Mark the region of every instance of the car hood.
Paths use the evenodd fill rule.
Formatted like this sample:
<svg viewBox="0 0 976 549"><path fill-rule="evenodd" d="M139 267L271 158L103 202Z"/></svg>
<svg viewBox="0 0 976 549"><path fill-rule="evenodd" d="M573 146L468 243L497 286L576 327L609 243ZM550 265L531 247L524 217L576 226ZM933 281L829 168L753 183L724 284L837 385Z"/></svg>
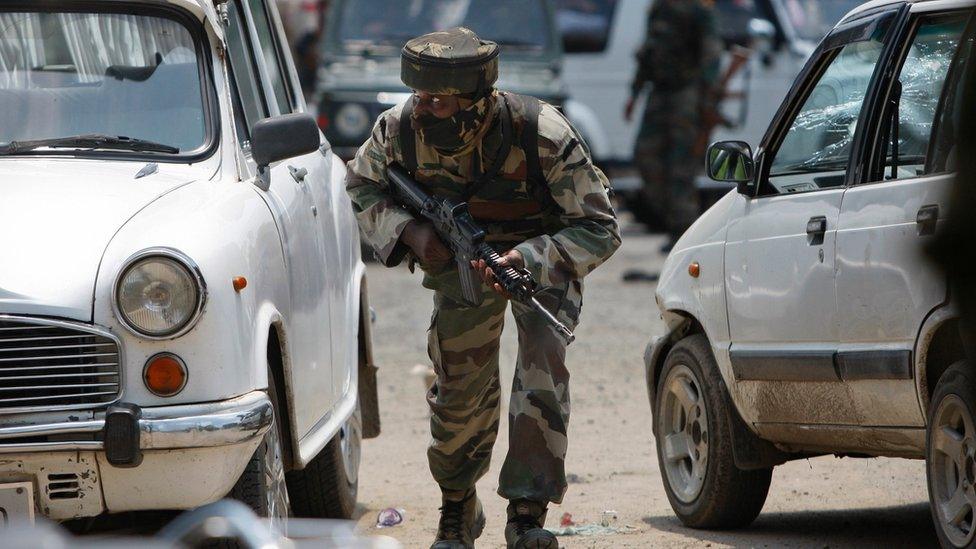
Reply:
<svg viewBox="0 0 976 549"><path fill-rule="evenodd" d="M91 322L96 277L104 250L119 228L137 212L158 197L201 176L202 171L181 166L159 166L157 172L140 178L135 177L146 165L142 163L59 159L0 160L0 314L22 314L65 318Z"/></svg>

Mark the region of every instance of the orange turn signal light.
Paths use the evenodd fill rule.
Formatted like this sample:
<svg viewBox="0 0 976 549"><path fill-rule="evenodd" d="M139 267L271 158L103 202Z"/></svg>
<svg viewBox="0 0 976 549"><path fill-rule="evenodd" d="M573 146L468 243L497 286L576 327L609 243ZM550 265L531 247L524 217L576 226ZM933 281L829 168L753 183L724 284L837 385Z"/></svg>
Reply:
<svg viewBox="0 0 976 549"><path fill-rule="evenodd" d="M235 292L240 292L246 288L248 282L246 278L242 276L237 277L233 278L233 285Z"/></svg>
<svg viewBox="0 0 976 549"><path fill-rule="evenodd" d="M150 358L147 362L143 372L144 382L148 390L156 396L169 397L176 395L185 387L188 375L184 362L178 356L168 353L161 353Z"/></svg>
<svg viewBox="0 0 976 549"><path fill-rule="evenodd" d="M689 264L688 271L689 275L694 278L698 278L700 276L701 272L700 264L697 262L693 262Z"/></svg>

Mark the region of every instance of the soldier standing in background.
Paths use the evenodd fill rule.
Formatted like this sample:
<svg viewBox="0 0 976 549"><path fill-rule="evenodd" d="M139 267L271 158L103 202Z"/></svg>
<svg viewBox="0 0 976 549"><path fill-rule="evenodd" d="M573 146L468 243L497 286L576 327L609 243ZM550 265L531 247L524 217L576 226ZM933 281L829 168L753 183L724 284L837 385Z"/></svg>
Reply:
<svg viewBox="0 0 976 549"><path fill-rule="evenodd" d="M423 285L435 291L428 349L438 378L427 394L431 411L432 444L427 452L431 470L442 491L441 517L433 549L471 548L486 523L474 486L488 469L500 418L499 346L508 300L483 264L477 266L484 280L482 305L474 307L462 305L459 274L449 252L428 223L420 222L396 203L388 188L387 166L400 163L429 193L468 202L471 214L488 233L486 241L500 253L508 266L527 268L543 289L536 297L568 327L578 324L582 303L583 277L605 262L620 245L620 235L607 190L610 185L573 127L555 108L538 100L495 90L498 68L498 45L480 39L469 29L458 28L410 40L403 49L401 78L415 93L407 102L381 115L369 139L349 164L347 187L365 238L386 266L395 266L406 256L420 263L425 275ZM567 488L564 466L570 408L565 343L538 313L515 301L511 304L519 334L519 350L509 411L509 451L500 474L498 493L509 501L505 534L509 548L557 548L556 536L543 529L548 502L560 503Z"/></svg>
<svg viewBox="0 0 976 549"><path fill-rule="evenodd" d="M666 252L697 217L699 208L693 181L700 171L704 152L701 148L701 129L715 125L706 118L716 111L715 107L723 91L719 88L722 41L717 29L711 1L702 0L656 0L649 13L646 38L637 55L638 67L624 115L627 120L631 120L637 100L648 84L652 86L635 148L635 160L644 183L640 198L638 217L652 225L664 221L671 240L662 251Z"/></svg>

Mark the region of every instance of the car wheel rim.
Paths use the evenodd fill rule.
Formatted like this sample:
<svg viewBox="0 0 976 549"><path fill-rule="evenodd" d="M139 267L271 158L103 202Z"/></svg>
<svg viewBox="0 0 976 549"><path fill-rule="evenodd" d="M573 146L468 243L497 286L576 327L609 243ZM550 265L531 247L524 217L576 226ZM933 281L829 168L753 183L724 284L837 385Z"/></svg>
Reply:
<svg viewBox="0 0 976 549"><path fill-rule="evenodd" d="M358 408L351 417L350 417L340 430L340 447L345 475L347 480L350 485L355 484L358 480L358 476L361 454L361 415Z"/></svg>
<svg viewBox="0 0 976 549"><path fill-rule="evenodd" d="M957 547L967 546L974 538L976 531L976 465L976 443L973 417L963 400L955 395L949 395L939 404L933 425L929 467L932 480L934 504L940 527L950 542Z"/></svg>
<svg viewBox="0 0 976 549"><path fill-rule="evenodd" d="M265 475L265 492L267 515L271 521L273 529L284 533L286 520L290 513L290 504L287 489L280 436L278 430L277 421L275 421L267 432L265 439L266 448L264 469Z"/></svg>
<svg viewBox="0 0 976 549"><path fill-rule="evenodd" d="M709 435L706 405L699 381L690 368L682 363L672 368L665 382L661 408L658 436L662 437L659 443L666 473L672 492L682 503L689 503L695 500L703 488L707 469Z"/></svg>

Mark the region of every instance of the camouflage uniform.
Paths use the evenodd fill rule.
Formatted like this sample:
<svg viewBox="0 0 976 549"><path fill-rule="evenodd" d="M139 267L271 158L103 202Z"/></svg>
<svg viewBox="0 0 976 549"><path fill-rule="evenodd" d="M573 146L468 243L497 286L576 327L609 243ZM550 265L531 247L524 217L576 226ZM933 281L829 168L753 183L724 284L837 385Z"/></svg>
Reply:
<svg viewBox="0 0 976 549"><path fill-rule="evenodd" d="M701 128L704 103L717 85L722 44L716 26L713 10L704 0L657 0L649 13L645 41L638 53L638 69L632 85L632 97L638 97L648 83L652 84L635 149L635 159L644 182L642 197L643 215L651 220L664 219L672 238L678 238L698 216L698 198L694 190L694 179L702 169L704 150L695 150Z"/></svg>
<svg viewBox="0 0 976 549"><path fill-rule="evenodd" d="M536 186L527 182L526 153L514 143L497 176L469 199L471 213L488 231L487 241L499 251L519 250L528 269L543 288L537 299L569 327L577 325L582 305L583 277L604 262L620 244L620 234L606 188L607 178L593 164L587 150L565 118L551 106L544 104L539 117L539 157L548 185L541 197ZM428 395L433 440L428 453L431 471L447 497L461 498L487 470L500 416L499 346L507 300L485 287L483 304L477 307L462 306L455 265L425 272L423 285L435 291L433 315L429 332L429 354L438 376ZM519 333L519 351L510 407L510 450L502 469L497 493L510 500L523 498L540 502L561 502L567 486L564 471L569 413L569 373L565 364L565 344L537 313L515 302L512 307ZM384 265L395 265L407 254L399 236L413 217L390 198L385 169L391 162L403 162L399 133L402 104L381 115L370 138L350 163L347 185L364 236ZM456 155L444 155L417 139L417 180L434 194L461 198L467 185L493 163L502 139L498 121L501 115L500 92L493 92L485 103L488 128L472 150ZM513 121L516 132L524 126L516 96L509 96L513 107Z"/></svg>

